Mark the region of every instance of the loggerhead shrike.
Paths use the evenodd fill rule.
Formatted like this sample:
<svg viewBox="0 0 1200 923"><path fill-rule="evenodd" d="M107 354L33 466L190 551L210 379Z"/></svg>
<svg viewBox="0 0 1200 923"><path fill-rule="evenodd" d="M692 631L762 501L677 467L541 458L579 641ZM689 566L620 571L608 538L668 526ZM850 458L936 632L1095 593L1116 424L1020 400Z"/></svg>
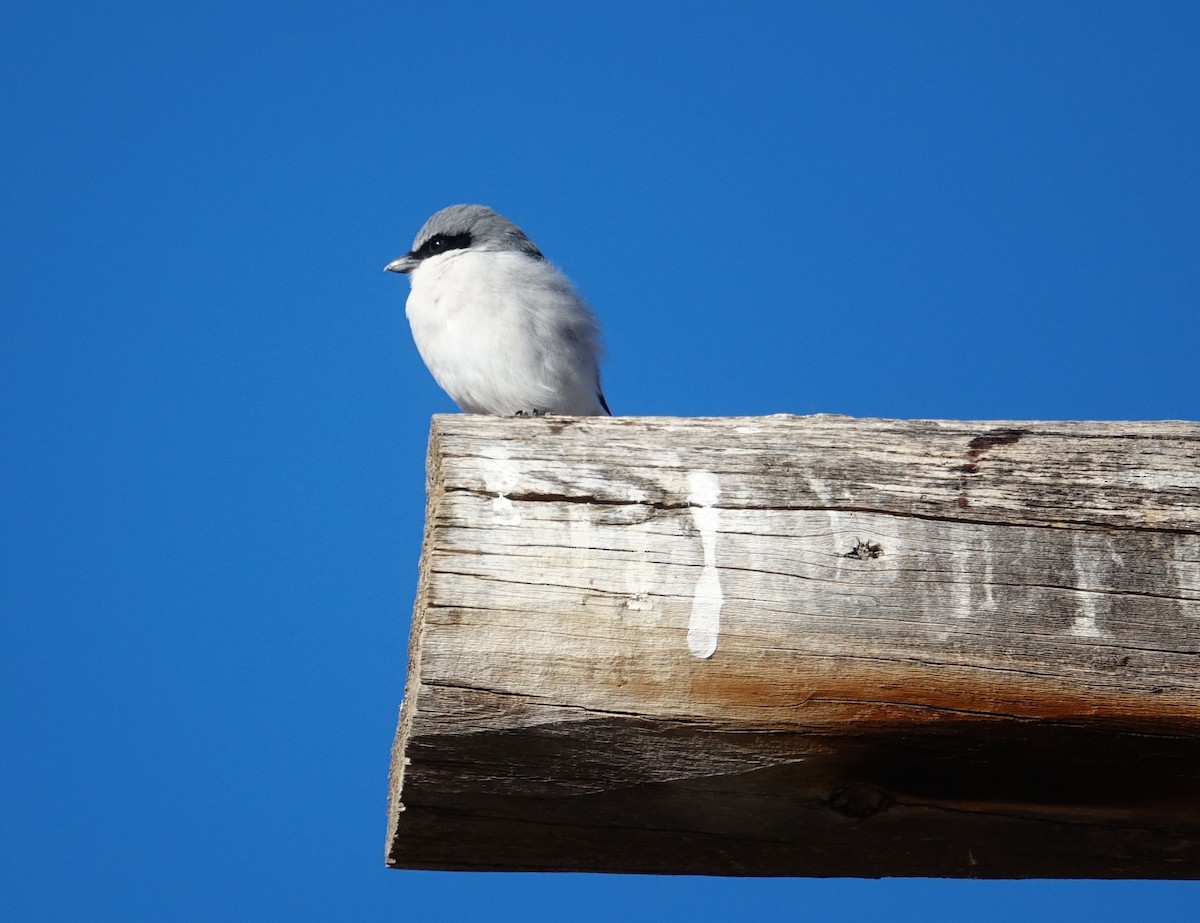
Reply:
<svg viewBox="0 0 1200 923"><path fill-rule="evenodd" d="M601 351L598 322L581 297L517 226L484 205L453 205L433 214L417 234L410 252L388 264L384 269L410 275L411 289L405 308L417 349L436 382L464 412L497 415L610 415L600 387L598 362Z"/></svg>

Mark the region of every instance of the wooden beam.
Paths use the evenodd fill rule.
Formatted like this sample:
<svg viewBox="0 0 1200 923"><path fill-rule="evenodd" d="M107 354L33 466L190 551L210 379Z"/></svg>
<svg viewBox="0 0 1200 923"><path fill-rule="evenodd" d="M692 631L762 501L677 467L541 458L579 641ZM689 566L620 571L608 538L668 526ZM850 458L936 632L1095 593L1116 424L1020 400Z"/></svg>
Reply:
<svg viewBox="0 0 1200 923"><path fill-rule="evenodd" d="M430 442L427 521L403 709L393 754L387 863L404 868L611 871L747 875L1200 878L1200 424L895 421L832 417L503 419L454 415L434 418Z"/></svg>

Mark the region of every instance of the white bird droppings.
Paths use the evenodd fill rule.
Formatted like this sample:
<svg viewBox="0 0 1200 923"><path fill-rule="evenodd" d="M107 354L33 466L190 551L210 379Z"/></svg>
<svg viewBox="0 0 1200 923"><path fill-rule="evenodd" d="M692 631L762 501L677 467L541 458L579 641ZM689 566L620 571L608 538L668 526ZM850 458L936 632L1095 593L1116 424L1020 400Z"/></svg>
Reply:
<svg viewBox="0 0 1200 923"><path fill-rule="evenodd" d="M720 493L718 479L714 474L704 471L696 471L688 474L689 495L688 500L693 506L691 513L700 535L703 554L703 566L696 586L687 636L689 650L696 658L707 658L712 656L717 646L723 597L716 565L716 538L719 525L720 511L714 507Z"/></svg>
<svg viewBox="0 0 1200 923"><path fill-rule="evenodd" d="M497 525L519 525L523 519L507 495L518 485L520 472L517 464L507 458L495 457L480 461L487 492L497 494L492 500L493 523Z"/></svg>
<svg viewBox="0 0 1200 923"><path fill-rule="evenodd" d="M1070 629L1071 634L1082 637L1097 638L1105 637L1106 633L1099 628L1096 623L1094 613L1076 617Z"/></svg>
<svg viewBox="0 0 1200 923"><path fill-rule="evenodd" d="M510 499L503 494L499 494L492 502L493 512L493 523L500 525L519 525L522 520L521 514L517 512Z"/></svg>
<svg viewBox="0 0 1200 923"><path fill-rule="evenodd" d="M1109 617L1110 599L1095 589L1111 585L1113 571L1122 564L1120 557L1113 549L1111 539L1107 539L1097 548L1097 539L1086 533L1074 532L1072 536L1072 561L1078 586L1076 593L1078 612L1069 629L1070 633L1078 637L1095 638L1108 638L1111 634L1100 625L1100 617ZM1105 611L1098 611L1102 605Z"/></svg>

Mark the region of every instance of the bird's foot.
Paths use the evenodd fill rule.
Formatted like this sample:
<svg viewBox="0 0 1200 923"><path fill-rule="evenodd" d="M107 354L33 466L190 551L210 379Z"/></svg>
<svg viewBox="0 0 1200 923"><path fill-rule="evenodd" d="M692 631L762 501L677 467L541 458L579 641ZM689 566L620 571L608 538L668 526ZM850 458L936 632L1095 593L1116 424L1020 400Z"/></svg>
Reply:
<svg viewBox="0 0 1200 923"><path fill-rule="evenodd" d="M514 413L514 416L519 417L537 417L544 416L546 412L536 409L532 409L530 410L519 410Z"/></svg>

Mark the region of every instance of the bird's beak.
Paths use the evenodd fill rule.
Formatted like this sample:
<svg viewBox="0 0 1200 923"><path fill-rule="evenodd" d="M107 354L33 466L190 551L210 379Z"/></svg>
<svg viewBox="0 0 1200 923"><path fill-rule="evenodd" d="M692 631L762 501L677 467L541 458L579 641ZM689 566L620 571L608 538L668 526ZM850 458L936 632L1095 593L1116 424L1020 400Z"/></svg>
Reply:
<svg viewBox="0 0 1200 923"><path fill-rule="evenodd" d="M384 267L385 271L397 272L407 274L417 267L419 261L414 258L411 253L403 256L391 262Z"/></svg>

